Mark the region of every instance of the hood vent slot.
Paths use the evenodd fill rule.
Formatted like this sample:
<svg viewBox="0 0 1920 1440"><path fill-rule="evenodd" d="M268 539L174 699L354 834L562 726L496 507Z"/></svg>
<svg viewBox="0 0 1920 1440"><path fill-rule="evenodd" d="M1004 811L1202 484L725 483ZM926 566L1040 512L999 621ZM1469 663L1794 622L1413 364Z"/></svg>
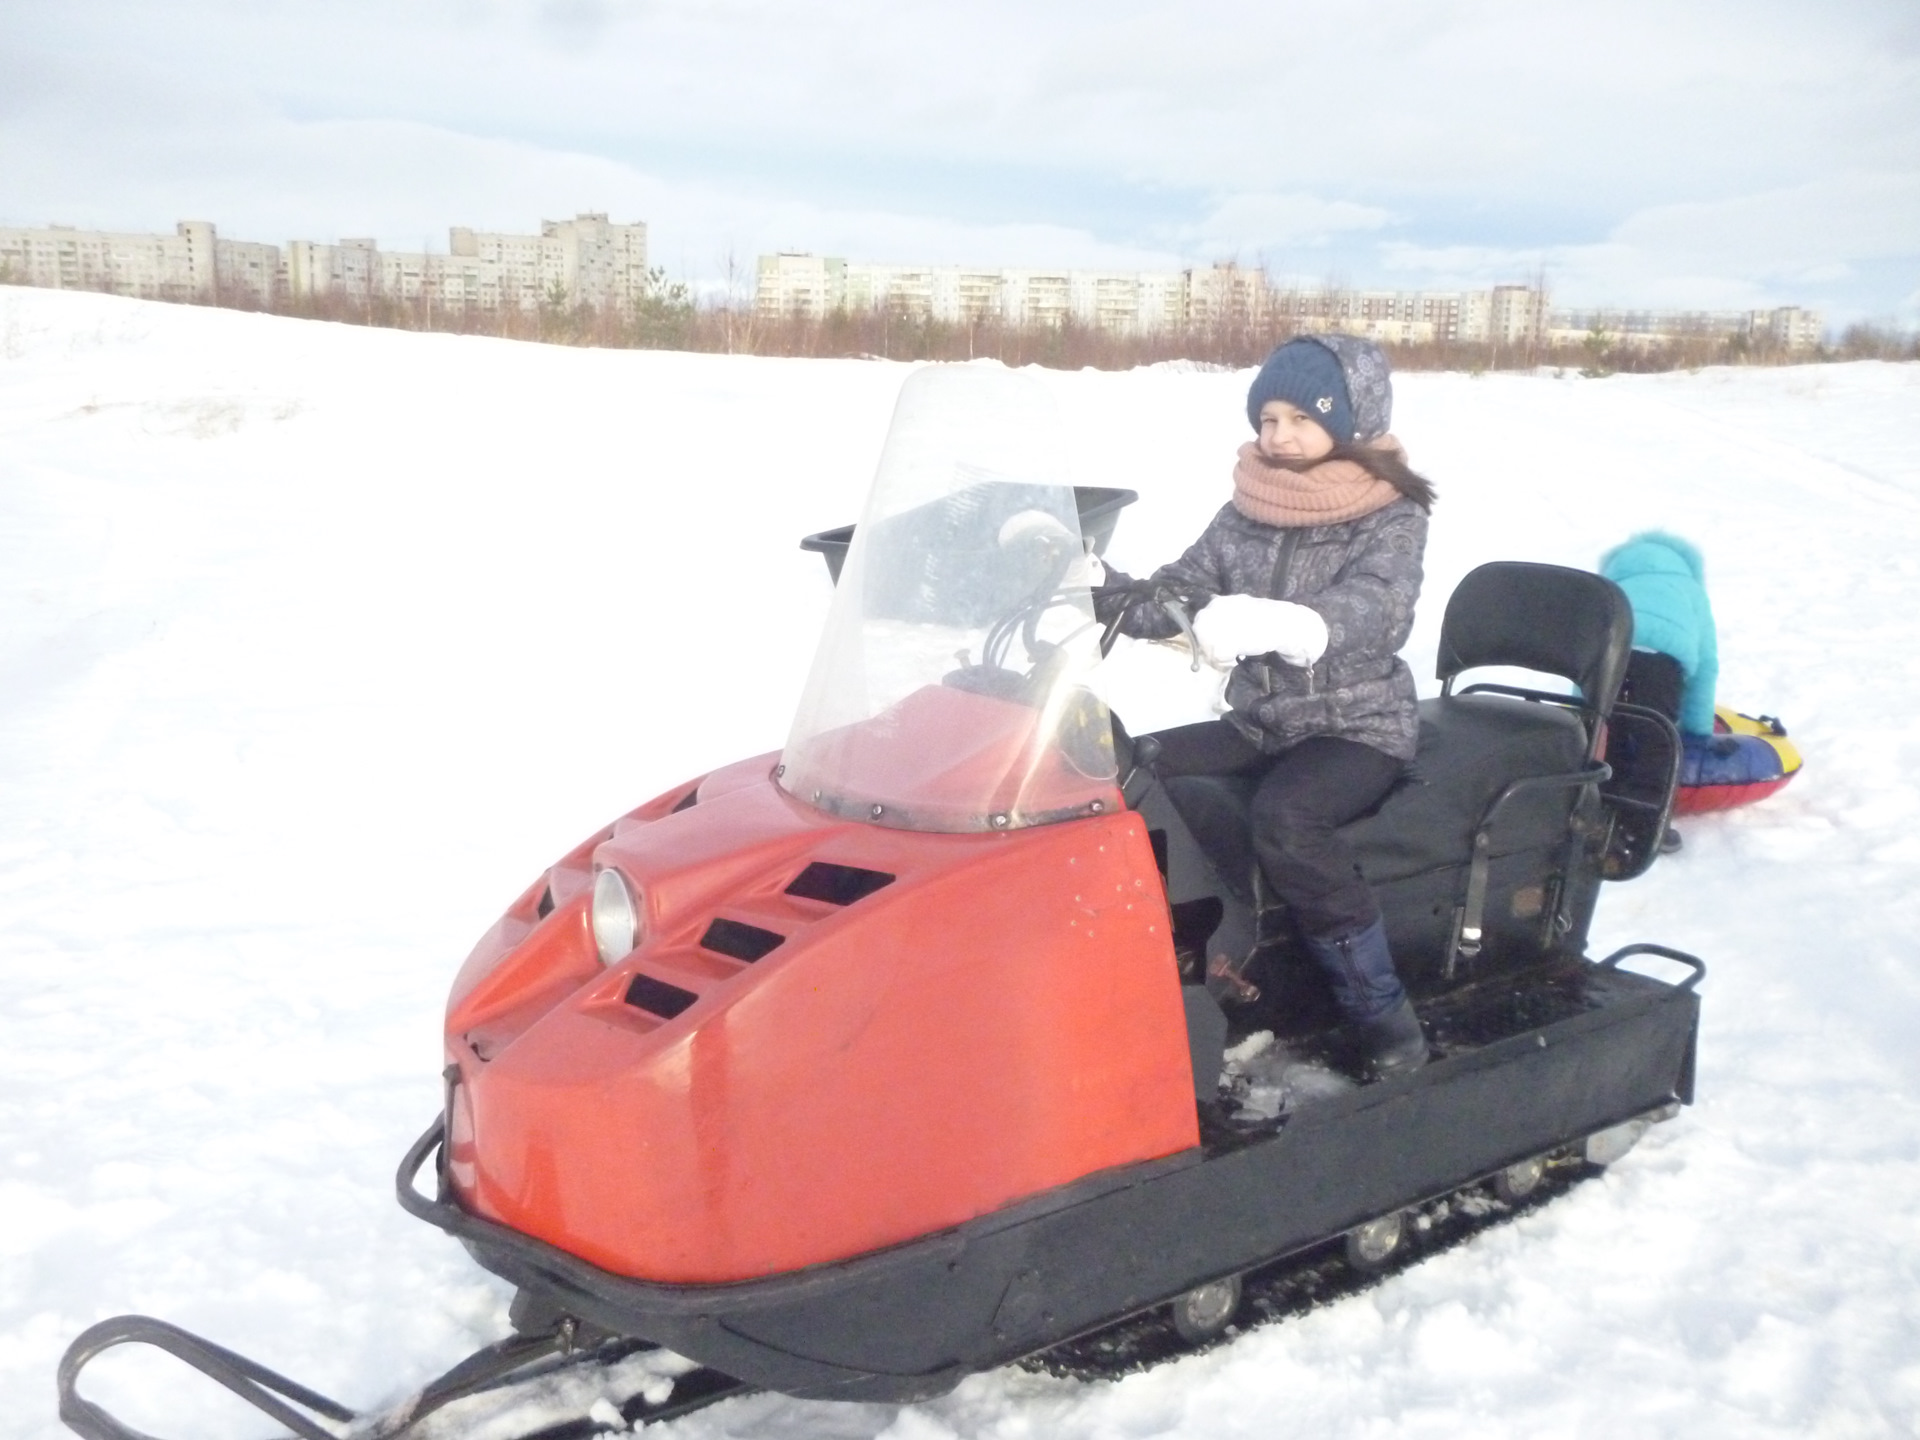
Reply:
<svg viewBox="0 0 1920 1440"><path fill-rule="evenodd" d="M808 865L786 889L786 894L841 906L851 905L893 882L895 876L889 873L828 862L816 861Z"/></svg>
<svg viewBox="0 0 1920 1440"><path fill-rule="evenodd" d="M627 1004L666 1019L673 1019L695 1003L699 996L694 993L644 974L636 974L631 980L624 997Z"/></svg>
<svg viewBox="0 0 1920 1440"><path fill-rule="evenodd" d="M785 936L747 923L717 917L708 926L699 943L706 950L750 963L757 961L784 942Z"/></svg>

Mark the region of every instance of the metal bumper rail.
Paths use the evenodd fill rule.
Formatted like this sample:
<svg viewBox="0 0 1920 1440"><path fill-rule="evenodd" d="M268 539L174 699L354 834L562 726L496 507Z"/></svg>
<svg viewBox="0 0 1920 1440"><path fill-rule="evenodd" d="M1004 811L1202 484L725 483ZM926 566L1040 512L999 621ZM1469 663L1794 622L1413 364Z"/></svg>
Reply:
<svg viewBox="0 0 1920 1440"><path fill-rule="evenodd" d="M378 1418L358 1412L259 1363L165 1321L142 1315L123 1315L100 1321L77 1336L60 1360L57 1382L60 1419L85 1440L159 1440L148 1432L132 1428L102 1406L80 1395L77 1384L85 1367L105 1351L127 1344L149 1345L176 1357L279 1423L297 1440L340 1440L343 1427L351 1427L356 1440L403 1440L422 1420L451 1402L515 1381L518 1372L547 1373L570 1366L607 1362L654 1347L649 1342L617 1338L576 1349L573 1322L563 1321L552 1330L509 1336L466 1357L392 1412ZM672 1394L658 1405L636 1396L618 1408L633 1426L680 1416L748 1388L729 1376L703 1369L676 1377ZM438 1120L409 1150L397 1180L401 1202L411 1213L437 1221L434 1203L413 1189L410 1180L443 1139L444 1120ZM584 1419L553 1424L519 1440L582 1440L603 1431L598 1421Z"/></svg>

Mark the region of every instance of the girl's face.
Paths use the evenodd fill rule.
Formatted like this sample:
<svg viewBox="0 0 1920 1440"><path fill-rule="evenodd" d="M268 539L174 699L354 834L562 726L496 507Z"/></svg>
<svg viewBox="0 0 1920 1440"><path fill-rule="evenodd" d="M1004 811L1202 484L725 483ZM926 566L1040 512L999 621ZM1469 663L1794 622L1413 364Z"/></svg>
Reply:
<svg viewBox="0 0 1920 1440"><path fill-rule="evenodd" d="M1294 462L1310 462L1322 459L1334 449L1334 438L1314 418L1284 400L1267 401L1261 408L1258 448L1267 459Z"/></svg>

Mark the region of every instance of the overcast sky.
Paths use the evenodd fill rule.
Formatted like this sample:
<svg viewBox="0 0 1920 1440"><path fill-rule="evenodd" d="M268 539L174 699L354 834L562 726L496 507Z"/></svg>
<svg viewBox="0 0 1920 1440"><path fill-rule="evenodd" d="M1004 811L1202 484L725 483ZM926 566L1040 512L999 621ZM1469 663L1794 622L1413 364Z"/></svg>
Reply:
<svg viewBox="0 0 1920 1440"><path fill-rule="evenodd" d="M1161 268L1234 257L1284 275L1405 289L1482 285L1545 273L1558 303L1725 308L1801 302L1845 318L1920 320L1920 0L1179 0L339 0L0 0L0 224L152 230L203 217L237 239L377 237L384 247L444 250L449 225L520 231L588 209L649 223L653 258L679 279L749 278L757 253L802 249L870 260Z"/></svg>

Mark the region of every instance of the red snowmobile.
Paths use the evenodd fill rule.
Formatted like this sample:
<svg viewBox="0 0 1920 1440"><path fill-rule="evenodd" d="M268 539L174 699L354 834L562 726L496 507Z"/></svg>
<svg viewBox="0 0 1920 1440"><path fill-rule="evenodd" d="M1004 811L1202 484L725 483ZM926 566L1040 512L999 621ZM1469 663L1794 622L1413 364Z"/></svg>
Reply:
<svg viewBox="0 0 1920 1440"><path fill-rule="evenodd" d="M1152 736L1129 739L1087 684L1103 648L1085 577L1131 494L1055 484L1042 405L1017 375L935 366L908 381L860 524L807 538L836 575L832 612L785 748L685 781L596 833L534 881L478 944L455 979L445 1019L446 1106L401 1164L399 1200L516 1287L513 1337L467 1362L370 1435L399 1435L435 1406L549 1354L592 1358L658 1345L698 1363L671 1398L623 1406L627 1421L675 1413L747 1385L810 1397L900 1401L940 1395L965 1377L1158 1308L1189 1341L1220 1334L1235 1317L1242 1274L1342 1238L1355 1265L1381 1265L1403 1241L1410 1208L1482 1182L1510 1201L1528 1194L1556 1158L1606 1164L1692 1096L1701 962L1653 944L1589 961L1585 941L1602 881L1636 876L1655 860L1672 803L1678 737L1661 717L1614 704L1632 633L1625 598L1608 580L1558 567L1502 561L1472 572L1447 604L1437 669L1444 693L1422 704L1420 756L1407 780L1349 829L1433 1047L1424 1069L1252 1115L1221 1080L1228 1040L1264 1029L1339 1072L1336 1017L1283 912L1264 906L1236 779L1156 779ZM161 1322L124 1316L81 1335L62 1364L62 1418L93 1440L136 1435L76 1391L82 1365L128 1340L162 1344L310 1437L350 1411ZM1196 957L1234 907L1254 908L1259 948L1213 986ZM1573 683L1573 693L1454 682L1483 666L1519 667ZM1630 746L1664 786L1632 793L1613 781L1608 748ZM1626 968L1637 955L1683 972L1669 981Z"/></svg>

